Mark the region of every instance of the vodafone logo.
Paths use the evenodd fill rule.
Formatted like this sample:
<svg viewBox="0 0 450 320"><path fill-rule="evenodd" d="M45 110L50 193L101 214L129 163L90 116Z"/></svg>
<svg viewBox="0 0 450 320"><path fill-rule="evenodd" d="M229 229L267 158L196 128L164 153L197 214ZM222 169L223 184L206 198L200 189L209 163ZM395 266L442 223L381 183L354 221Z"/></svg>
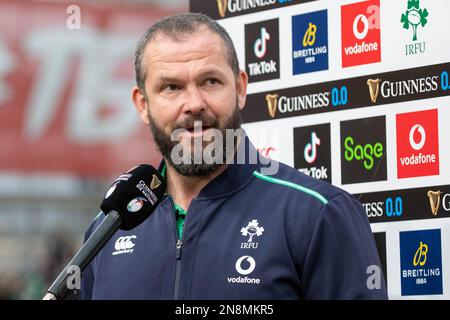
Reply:
<svg viewBox="0 0 450 320"><path fill-rule="evenodd" d="M426 134L425 130L421 125L417 124L411 128L409 135L409 141L412 148L417 151L423 148L424 145L426 140ZM417 144L414 138L414 136L417 131L420 135L420 140Z"/></svg>
<svg viewBox="0 0 450 320"><path fill-rule="evenodd" d="M369 22L366 16L361 14L355 18L355 19L353 23L353 33L356 38L360 40L364 39L366 37L369 30ZM361 32L359 31L358 26L358 24L361 22L363 24L363 28Z"/></svg>
<svg viewBox="0 0 450 320"><path fill-rule="evenodd" d="M342 24L341 28L342 48L342 66L346 67L367 64L381 61L381 46L380 23L380 0L370 0L341 6L341 18Z"/></svg>
<svg viewBox="0 0 450 320"><path fill-rule="evenodd" d="M397 174L398 178L403 178L434 175L439 175L439 145L438 122L438 109L429 110L399 114L396 116L397 150Z"/></svg>
<svg viewBox="0 0 450 320"><path fill-rule="evenodd" d="M258 285L262 282L260 278L256 278L248 277L255 269L256 265L254 258L248 255L244 255L237 260L235 264L235 270L242 276L234 277L227 277L227 283L235 285Z"/></svg>
<svg viewBox="0 0 450 320"><path fill-rule="evenodd" d="M242 275L247 275L251 274L254 270L256 266L256 262L255 261L251 256L246 255L241 257L236 261L235 267L237 272ZM242 265L245 260L248 264L248 266L244 268L243 269Z"/></svg>

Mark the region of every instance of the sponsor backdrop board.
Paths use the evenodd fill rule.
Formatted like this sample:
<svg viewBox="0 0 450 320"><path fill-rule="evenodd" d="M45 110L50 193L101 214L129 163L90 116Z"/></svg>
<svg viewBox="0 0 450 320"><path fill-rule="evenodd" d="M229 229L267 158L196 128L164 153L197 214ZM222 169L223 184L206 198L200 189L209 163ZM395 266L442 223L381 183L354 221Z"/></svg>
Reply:
<svg viewBox="0 0 450 320"><path fill-rule="evenodd" d="M450 41L445 40L445 31L450 29L450 3L445 0L373 0L305 1L283 0L190 0L190 11L206 13L217 20L228 30L235 44L241 68L249 74L248 101L243 113L244 127L258 148L264 155L286 163L315 178L325 180L353 194L363 204L372 227L391 299L450 299L450 128L447 123L450 118Z"/></svg>

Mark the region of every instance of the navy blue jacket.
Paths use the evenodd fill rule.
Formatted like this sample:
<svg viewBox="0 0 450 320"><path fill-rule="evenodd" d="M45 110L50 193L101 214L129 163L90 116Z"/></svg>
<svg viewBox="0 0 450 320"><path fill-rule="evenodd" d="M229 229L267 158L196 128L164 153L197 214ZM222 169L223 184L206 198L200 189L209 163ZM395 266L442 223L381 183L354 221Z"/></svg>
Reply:
<svg viewBox="0 0 450 320"><path fill-rule="evenodd" d="M325 182L311 178L280 162L278 172L270 176L261 173L267 165L259 158L256 164L230 164L225 171L205 186L189 206L183 231L182 241L178 241L173 199L167 194L149 218L136 228L129 231L118 230L82 274L82 299L387 299L387 293L378 255L366 214L361 204L350 194ZM367 284L374 264L379 271L380 288L370 289ZM92 224L86 234L87 238L103 219L101 215ZM252 152L257 152L246 137L244 145Z"/></svg>

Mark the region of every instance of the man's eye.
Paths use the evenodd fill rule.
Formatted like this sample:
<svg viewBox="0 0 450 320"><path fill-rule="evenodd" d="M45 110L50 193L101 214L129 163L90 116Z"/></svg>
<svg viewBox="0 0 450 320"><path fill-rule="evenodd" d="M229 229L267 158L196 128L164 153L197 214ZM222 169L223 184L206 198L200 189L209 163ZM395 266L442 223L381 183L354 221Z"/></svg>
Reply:
<svg viewBox="0 0 450 320"><path fill-rule="evenodd" d="M163 90L170 91L176 91L179 87L175 84L168 84L163 86Z"/></svg>
<svg viewBox="0 0 450 320"><path fill-rule="evenodd" d="M207 79L206 82L206 84L210 85L214 85L218 84L218 80L213 78L209 79Z"/></svg>

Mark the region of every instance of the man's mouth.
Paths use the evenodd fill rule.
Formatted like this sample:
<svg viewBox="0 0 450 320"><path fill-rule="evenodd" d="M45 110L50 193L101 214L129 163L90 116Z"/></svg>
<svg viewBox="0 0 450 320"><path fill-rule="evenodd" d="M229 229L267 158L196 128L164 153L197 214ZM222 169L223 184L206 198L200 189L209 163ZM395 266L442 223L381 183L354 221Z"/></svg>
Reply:
<svg viewBox="0 0 450 320"><path fill-rule="evenodd" d="M194 126L186 128L190 133L199 132L204 132L213 127L211 126Z"/></svg>

